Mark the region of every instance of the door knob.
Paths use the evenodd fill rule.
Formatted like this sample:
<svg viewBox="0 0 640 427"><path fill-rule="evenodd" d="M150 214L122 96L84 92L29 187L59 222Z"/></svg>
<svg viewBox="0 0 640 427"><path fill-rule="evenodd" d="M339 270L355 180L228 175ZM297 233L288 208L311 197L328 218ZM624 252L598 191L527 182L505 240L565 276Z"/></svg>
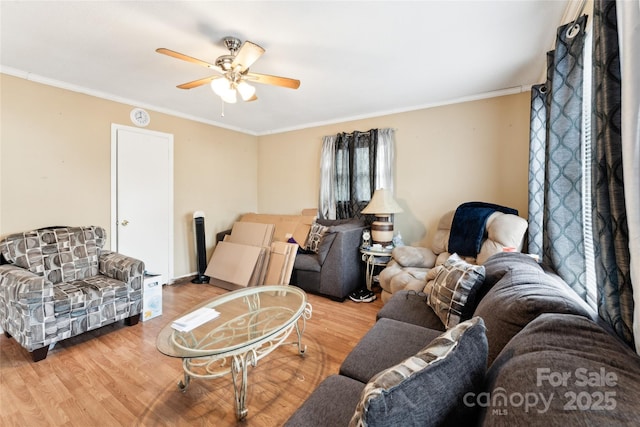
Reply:
<svg viewBox="0 0 640 427"><path fill-rule="evenodd" d="M127 226L129 222L128 220L123 220L121 223L122 226Z"/></svg>

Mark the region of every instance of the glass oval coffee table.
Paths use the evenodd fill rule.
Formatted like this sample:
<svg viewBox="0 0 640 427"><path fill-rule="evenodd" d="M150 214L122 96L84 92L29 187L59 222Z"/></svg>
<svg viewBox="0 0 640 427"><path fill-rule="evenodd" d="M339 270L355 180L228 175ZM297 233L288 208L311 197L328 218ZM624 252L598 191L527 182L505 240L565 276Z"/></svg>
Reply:
<svg viewBox="0 0 640 427"><path fill-rule="evenodd" d="M248 411L245 406L248 366L256 366L257 362L283 344L297 344L299 354L304 356L306 348L301 342L307 319L311 317L312 309L303 290L293 286L261 286L242 289L226 293L197 306L180 316L177 320L192 317L196 314L216 310L220 315L189 330L180 331L174 320L165 326L158 335L156 343L158 350L166 355L183 359L184 379L177 385L185 393L191 378L214 379L231 373L234 387L236 415L238 420L244 419ZM298 340L285 342L295 328Z"/></svg>

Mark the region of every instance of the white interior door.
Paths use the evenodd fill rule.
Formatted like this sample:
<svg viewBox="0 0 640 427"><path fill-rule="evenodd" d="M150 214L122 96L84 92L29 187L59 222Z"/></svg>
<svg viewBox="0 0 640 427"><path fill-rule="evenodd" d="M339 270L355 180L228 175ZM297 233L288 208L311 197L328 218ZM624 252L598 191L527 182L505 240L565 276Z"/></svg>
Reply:
<svg viewBox="0 0 640 427"><path fill-rule="evenodd" d="M173 135L125 126L112 125L112 225L112 250L140 259L145 262L145 267L148 272L162 274L164 283L168 283L173 278Z"/></svg>

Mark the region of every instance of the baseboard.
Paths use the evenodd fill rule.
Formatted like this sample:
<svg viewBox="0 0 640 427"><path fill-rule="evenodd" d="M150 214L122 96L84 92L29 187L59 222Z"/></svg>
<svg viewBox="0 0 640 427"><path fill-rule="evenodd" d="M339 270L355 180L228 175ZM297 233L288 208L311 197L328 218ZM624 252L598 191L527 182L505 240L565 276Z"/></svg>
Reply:
<svg viewBox="0 0 640 427"><path fill-rule="evenodd" d="M190 282L196 279L197 278L197 274L198 273L194 272L182 276L176 277L169 281L168 285L174 285L186 283Z"/></svg>

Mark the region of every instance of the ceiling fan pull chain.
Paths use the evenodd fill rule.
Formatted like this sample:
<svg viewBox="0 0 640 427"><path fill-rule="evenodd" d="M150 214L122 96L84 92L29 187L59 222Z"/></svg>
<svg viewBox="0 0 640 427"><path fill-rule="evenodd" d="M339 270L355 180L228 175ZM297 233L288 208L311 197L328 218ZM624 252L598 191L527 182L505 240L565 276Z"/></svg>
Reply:
<svg viewBox="0 0 640 427"><path fill-rule="evenodd" d="M224 111L224 107L225 103L224 100L221 99L221 117L224 117L225 116Z"/></svg>

